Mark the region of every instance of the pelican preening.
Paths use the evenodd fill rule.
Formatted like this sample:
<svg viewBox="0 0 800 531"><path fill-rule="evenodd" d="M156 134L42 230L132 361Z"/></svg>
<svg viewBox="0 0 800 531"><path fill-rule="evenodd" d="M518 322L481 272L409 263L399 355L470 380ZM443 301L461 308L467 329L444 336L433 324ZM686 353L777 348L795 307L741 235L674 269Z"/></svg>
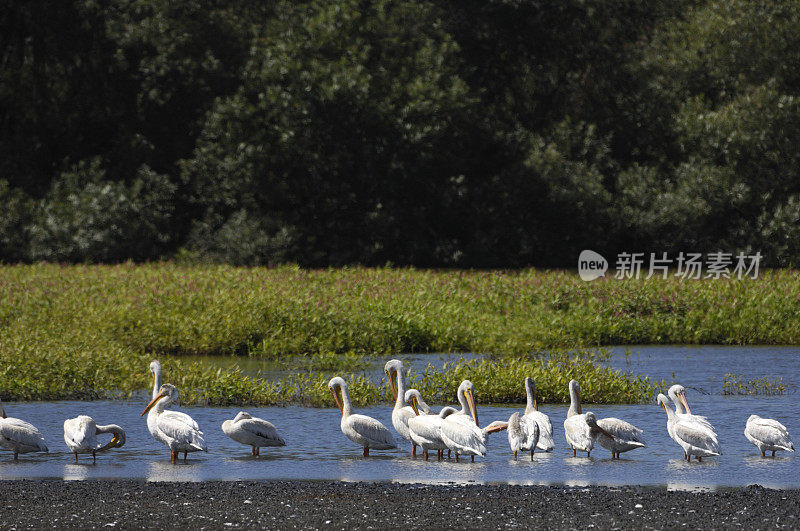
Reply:
<svg viewBox="0 0 800 531"><path fill-rule="evenodd" d="M771 451L774 457L776 451L781 450L794 452L794 447L789 435L788 431L784 425L777 421L772 419L765 419L757 415L751 415L748 419L745 427L744 434L748 440L754 444L760 451L763 458L766 451Z"/></svg>
<svg viewBox="0 0 800 531"><path fill-rule="evenodd" d="M377 420L368 416L352 413L352 405L347 384L341 377L335 377L330 380L328 385L342 414L340 426L345 436L363 448L363 456L368 456L370 448L380 450L392 449L396 448L395 441L387 428Z"/></svg>
<svg viewBox="0 0 800 531"><path fill-rule="evenodd" d="M514 460L517 461L517 455L519 451L530 451L531 460L533 460L534 452L540 438L540 428L536 421L532 419L527 420L526 417L520 417L519 412L514 412L508 422L508 432L507 432L509 444L514 455Z"/></svg>
<svg viewBox="0 0 800 531"><path fill-rule="evenodd" d="M78 453L91 454L96 462L96 453L110 449L122 447L126 441L126 435L124 430L116 424L104 425L97 425L91 417L85 415L81 415L75 418L69 419L64 422L64 439L66 444L75 457L75 462L78 463ZM106 434L112 434L110 441L101 447L97 440L97 435Z"/></svg>
<svg viewBox="0 0 800 531"><path fill-rule="evenodd" d="M172 384L163 384L153 400L149 403L141 414L141 417L148 413L147 422L148 428L154 438L169 447L171 454L171 462L176 462L179 452L184 452L184 461L186 460L188 452L207 451L207 447L202 432L196 422L188 415L181 412L165 410L166 405L170 403L176 404L178 400L178 390Z"/></svg>
<svg viewBox="0 0 800 531"><path fill-rule="evenodd" d="M581 414L580 387L576 380L569 381L570 407L568 411L567 418L564 422L565 437L575 457L578 450L586 452L588 458L594 446L594 442L600 435L604 435L613 441L614 436L598 425L595 415L591 412Z"/></svg>
<svg viewBox="0 0 800 531"><path fill-rule="evenodd" d="M671 438L683 448L686 461L690 461L692 455L696 456L698 461L702 461L702 457L716 456L721 454L720 446L715 433L696 422L680 418L669 406L669 400L664 394L658 394L657 403L663 408L667 415L667 429Z"/></svg>
<svg viewBox="0 0 800 531"><path fill-rule="evenodd" d="M274 425L267 421L259 418L253 417L247 412L241 411L231 420L225 420L222 424L222 428L223 432L236 442L251 446L253 456L260 456L260 447L285 446L285 441L278 433Z"/></svg>
<svg viewBox="0 0 800 531"><path fill-rule="evenodd" d="M0 446L13 452L13 456L14 460L18 460L18 454L34 452L49 452L42 435L37 428L27 422L17 418L7 417L6 413L3 407L2 401L0 401Z"/></svg>
<svg viewBox="0 0 800 531"><path fill-rule="evenodd" d="M538 406L535 383L532 378L526 376L525 381L526 397L527 403L523 418L534 421L538 425L539 433L538 441L535 447L546 452L552 451L555 447L553 436L553 429L552 424L548 416L538 410Z"/></svg>

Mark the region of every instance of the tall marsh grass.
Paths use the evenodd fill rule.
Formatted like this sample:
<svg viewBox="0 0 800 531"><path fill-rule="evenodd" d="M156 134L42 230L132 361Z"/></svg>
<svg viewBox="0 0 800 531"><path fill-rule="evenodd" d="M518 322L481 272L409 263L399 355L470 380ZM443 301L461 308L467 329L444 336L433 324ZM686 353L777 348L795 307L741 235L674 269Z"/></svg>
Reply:
<svg viewBox="0 0 800 531"><path fill-rule="evenodd" d="M751 344L800 344L800 274L794 270L767 271L758 280L618 280L607 278L585 283L572 273L557 271L442 271L384 268L300 269L295 267L257 268L163 263L146 265L82 266L41 265L0 267L0 394L6 399L87 398L129 393L144 387L148 378L139 376L153 357L196 355L244 355L259 358L275 358L288 355L315 356L334 368L333 353L352 357L396 355L405 352L474 352L505 356L507 373L521 376L514 364L546 349L615 344L672 343ZM235 370L212 375L201 364L176 363L174 383L190 386L209 400L223 403L228 395L267 404L265 396L318 404L313 365L304 367L295 384L250 381ZM497 400L507 400L499 388L490 393ZM471 368L479 376L492 365ZM453 376L467 368L448 367ZM267 393L257 386L280 386ZM461 377L427 375L432 379Z"/></svg>

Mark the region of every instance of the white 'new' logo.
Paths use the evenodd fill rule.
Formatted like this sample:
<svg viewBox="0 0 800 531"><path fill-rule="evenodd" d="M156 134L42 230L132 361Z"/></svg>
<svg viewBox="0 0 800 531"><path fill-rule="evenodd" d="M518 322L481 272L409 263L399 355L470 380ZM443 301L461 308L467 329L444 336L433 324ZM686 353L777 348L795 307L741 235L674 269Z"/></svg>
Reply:
<svg viewBox="0 0 800 531"><path fill-rule="evenodd" d="M590 281L603 276L608 269L608 263L604 257L598 253L588 249L582 251L579 256L578 265L578 270L580 278L585 281Z"/></svg>

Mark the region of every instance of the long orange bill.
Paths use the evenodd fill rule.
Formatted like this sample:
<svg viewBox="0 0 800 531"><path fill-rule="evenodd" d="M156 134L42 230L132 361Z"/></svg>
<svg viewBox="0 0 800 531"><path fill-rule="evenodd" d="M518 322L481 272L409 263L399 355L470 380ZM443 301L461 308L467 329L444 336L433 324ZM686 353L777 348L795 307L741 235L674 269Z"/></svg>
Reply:
<svg viewBox="0 0 800 531"><path fill-rule="evenodd" d="M691 414L691 411L686 398L685 393L680 393L679 398L685 409L687 414Z"/></svg>
<svg viewBox="0 0 800 531"><path fill-rule="evenodd" d="M343 413L343 406L339 399L338 394L336 388L331 389L336 403L341 412Z"/></svg>
<svg viewBox="0 0 800 531"><path fill-rule="evenodd" d="M146 407L140 416L144 416L160 399L165 397L167 395L162 391L157 395L153 399Z"/></svg>
<svg viewBox="0 0 800 531"><path fill-rule="evenodd" d="M473 418L476 425L479 425L477 410L474 398L471 389L467 389L466 394L469 407Z"/></svg>
<svg viewBox="0 0 800 531"><path fill-rule="evenodd" d="M395 371L390 372L392 373L387 373L387 374L389 378L390 387L392 391L394 399L397 400L398 394L397 384L395 375Z"/></svg>
<svg viewBox="0 0 800 531"><path fill-rule="evenodd" d="M411 404L410 404L416 415L419 416L419 412L417 404L417 398L412 396L411 400Z"/></svg>
<svg viewBox="0 0 800 531"><path fill-rule="evenodd" d="M490 428L487 428L486 432L489 433L493 433L505 430L509 427L507 422L502 424L494 426Z"/></svg>

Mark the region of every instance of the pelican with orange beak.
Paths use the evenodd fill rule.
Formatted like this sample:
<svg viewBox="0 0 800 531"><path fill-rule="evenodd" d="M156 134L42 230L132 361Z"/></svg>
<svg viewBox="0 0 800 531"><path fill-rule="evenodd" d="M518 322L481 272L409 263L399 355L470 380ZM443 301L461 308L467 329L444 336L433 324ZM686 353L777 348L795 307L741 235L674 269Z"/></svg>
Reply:
<svg viewBox="0 0 800 531"><path fill-rule="evenodd" d="M383 450L396 448L395 441L389 430L379 421L369 416L353 413L347 383L340 377L334 377L329 382L328 386L342 415L340 426L344 435L363 448L363 456L368 457L370 449Z"/></svg>
<svg viewBox="0 0 800 531"><path fill-rule="evenodd" d="M188 415L182 412L165 410L166 405L178 403L178 391L176 387L170 384L163 384L160 388L158 393L142 412L141 416L148 415L147 420L148 428L155 439L169 447L171 454L171 462L176 463L180 451L184 452L184 461L186 461L188 452L207 451L207 448L203 433L195 421Z"/></svg>
<svg viewBox="0 0 800 531"><path fill-rule="evenodd" d="M64 424L64 438L66 444L75 457L75 462L78 463L78 454L92 454L93 460L96 461L96 454L112 448L122 447L126 441L125 431L119 426L114 424L108 425L97 425L91 417L85 415L81 415L75 418L66 420ZM97 435L112 433L110 441L104 445L98 445Z"/></svg>
<svg viewBox="0 0 800 531"><path fill-rule="evenodd" d="M392 413L392 423L398 434L412 444L412 456L416 456L416 445L411 435L408 423L411 418L418 415L413 408L407 404L406 397L406 392L403 365L400 360L394 359L387 362L384 369L395 400L395 404Z"/></svg>
<svg viewBox="0 0 800 531"><path fill-rule="evenodd" d="M477 409L474 397L474 385L468 380L463 380L457 391L458 400L462 407L460 411L452 414L443 419L441 427L441 435L449 451L453 451L457 462L460 455L470 455L473 461L476 455L485 456L487 436L492 433L508 428L508 422L496 421L481 430L479 423Z"/></svg>
<svg viewBox="0 0 800 531"><path fill-rule="evenodd" d="M615 441L615 437L599 425L595 416L592 412L581 414L580 386L576 380L569 381L570 402L570 407L567 414L567 418L564 422L565 437L570 447L573 451L573 458L578 450L587 452L587 457L590 457L590 453L594 446L595 439L601 434L606 436L611 442Z"/></svg>

